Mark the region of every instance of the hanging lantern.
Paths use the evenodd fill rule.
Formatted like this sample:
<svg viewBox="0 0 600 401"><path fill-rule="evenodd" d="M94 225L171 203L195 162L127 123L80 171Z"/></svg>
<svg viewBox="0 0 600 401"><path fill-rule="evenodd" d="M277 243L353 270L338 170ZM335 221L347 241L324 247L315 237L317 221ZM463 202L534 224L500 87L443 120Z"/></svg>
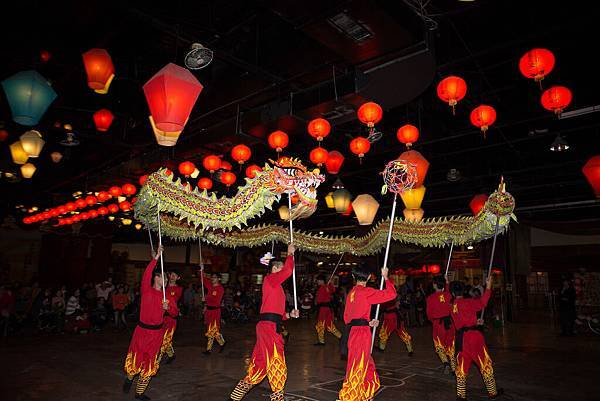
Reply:
<svg viewBox="0 0 600 401"><path fill-rule="evenodd" d="M367 102L360 106L357 112L358 119L364 124L371 129L382 119L383 112L381 107L377 103L371 102Z"/></svg>
<svg viewBox="0 0 600 401"><path fill-rule="evenodd" d="M88 86L97 93L102 94L106 94L114 78L114 67L110 54L104 49L93 48L82 54L83 61L87 76Z"/></svg>
<svg viewBox="0 0 600 401"><path fill-rule="evenodd" d="M194 172L195 168L195 164L189 161L185 161L185 162L180 163L178 167L179 172L186 177L188 177Z"/></svg>
<svg viewBox="0 0 600 401"><path fill-rule="evenodd" d="M236 179L236 175L233 173L228 171L224 171L221 175L221 182L227 186L228 187L229 187L235 183Z"/></svg>
<svg viewBox="0 0 600 401"><path fill-rule="evenodd" d="M109 222L110 220L111 222L115 220L115 216L109 215L108 218Z"/></svg>
<svg viewBox="0 0 600 401"><path fill-rule="evenodd" d="M418 128L411 124L407 124L397 129L397 138L400 142L404 144L410 149L413 143L417 141L419 137L419 132Z"/></svg>
<svg viewBox="0 0 600 401"><path fill-rule="evenodd" d="M21 169L22 176L27 179L31 178L34 174L36 170L36 166L31 163L27 163L23 165L22 165L20 169Z"/></svg>
<svg viewBox="0 0 600 401"><path fill-rule="evenodd" d="M550 50L542 48L534 48L523 55L519 62L519 68L522 74L527 78L533 79L537 82L539 82L554 69L555 62L555 58L553 54Z"/></svg>
<svg viewBox="0 0 600 401"><path fill-rule="evenodd" d="M203 160L203 167L211 173L213 173L220 168L222 163L220 158L218 156L214 155L208 155L210 156L206 156Z"/></svg>
<svg viewBox="0 0 600 401"><path fill-rule="evenodd" d="M68 202L65 206L68 212L71 212L77 209L77 207L74 202Z"/></svg>
<svg viewBox="0 0 600 401"><path fill-rule="evenodd" d="M420 222L422 219L424 215L424 210L420 208L418 209L404 209L403 212L404 217L406 221L415 222Z"/></svg>
<svg viewBox="0 0 600 401"><path fill-rule="evenodd" d="M103 206L99 208L98 207L97 211L99 215L103 216L108 214L109 212L108 208Z"/></svg>
<svg viewBox="0 0 600 401"><path fill-rule="evenodd" d="M268 142L270 147L276 150L277 153L280 153L284 148L288 146L289 138L287 134L280 130L278 130L271 133L268 138Z"/></svg>
<svg viewBox="0 0 600 401"><path fill-rule="evenodd" d="M473 110L470 115L470 119L472 124L476 127L481 129L485 136L486 132L491 125L496 121L496 112L494 108L490 106L486 105L480 105Z"/></svg>
<svg viewBox="0 0 600 401"><path fill-rule="evenodd" d="M114 204L109 204L108 207L107 206L109 212L113 214L118 212L119 211L119 207L118 205L113 203Z"/></svg>
<svg viewBox="0 0 600 401"><path fill-rule="evenodd" d="M344 156L339 152L334 150L334 151L329 152L328 157L325 163L328 173L333 174L338 174L344 161Z"/></svg>
<svg viewBox="0 0 600 401"><path fill-rule="evenodd" d="M220 168L224 170L231 171L233 167L232 167L231 163L225 160L223 160L222 159Z"/></svg>
<svg viewBox="0 0 600 401"><path fill-rule="evenodd" d="M327 136L328 136L331 130L331 126L329 122L325 119L321 118L317 118L310 121L307 128L310 135L318 141L320 142Z"/></svg>
<svg viewBox="0 0 600 401"><path fill-rule="evenodd" d="M202 85L188 69L169 63L159 71L147 82L143 86L144 93L155 125L160 131L167 132L173 132L182 131L186 123L194 105L199 95L203 89Z"/></svg>
<svg viewBox="0 0 600 401"><path fill-rule="evenodd" d="M98 212L95 210L90 210L88 213L89 217L93 219L98 217Z"/></svg>
<svg viewBox="0 0 600 401"><path fill-rule="evenodd" d="M47 50L44 49L40 50L40 60L45 63L47 63L51 58L51 53Z"/></svg>
<svg viewBox="0 0 600 401"><path fill-rule="evenodd" d="M26 163L29 157L29 156L24 150L20 141L17 141L10 145L10 150L12 159L15 164L21 164L21 165Z"/></svg>
<svg viewBox="0 0 600 401"><path fill-rule="evenodd" d="M349 191L343 188L337 190L333 192L333 197L334 205L336 212L340 213L344 213L348 209L348 205L351 203L352 197Z"/></svg>
<svg viewBox="0 0 600 401"><path fill-rule="evenodd" d="M85 201L88 206L92 206L98 203L98 199L94 196L92 195L90 195L85 198Z"/></svg>
<svg viewBox="0 0 600 401"><path fill-rule="evenodd" d="M60 152L56 151L54 153L53 151L50 155L51 158L54 163L58 163L62 160L63 156Z"/></svg>
<svg viewBox="0 0 600 401"><path fill-rule="evenodd" d="M247 177L252 179L256 177L257 173L262 171L262 169L257 165L251 165L247 167L245 171Z"/></svg>
<svg viewBox="0 0 600 401"><path fill-rule="evenodd" d="M135 227L135 229L139 231L140 229L141 231L142 225L143 224L137 223L136 223L134 227Z"/></svg>
<svg viewBox="0 0 600 401"><path fill-rule="evenodd" d="M414 150L410 150L402 153L398 158L398 160L404 160L409 162L415 165L417 173L417 181L413 188L417 188L423 185L428 171L429 166L429 162L424 158L420 152Z"/></svg>
<svg viewBox="0 0 600 401"><path fill-rule="evenodd" d="M367 194L361 194L351 203L352 207L360 225L370 225L373 221L379 208L379 204L371 195Z"/></svg>
<svg viewBox="0 0 600 401"><path fill-rule="evenodd" d="M445 78L438 84L437 89L437 94L440 99L448 104L452 109L453 114L455 114L455 107L457 103L465 97L467 91L467 87L466 83L462 78L455 76L450 76Z"/></svg>
<svg viewBox="0 0 600 401"><path fill-rule="evenodd" d="M126 183L121 187L122 193L123 194L127 196L129 196L134 195L137 191L137 190L136 186L130 183Z"/></svg>
<svg viewBox="0 0 600 401"><path fill-rule="evenodd" d="M583 167L582 171L587 180L589 184L592 188L596 196L596 197L600 198L600 155L596 155L589 159Z"/></svg>
<svg viewBox="0 0 600 401"><path fill-rule="evenodd" d="M83 219L83 215L82 214L79 214L72 216L72 220L74 223L78 222ZM87 213L86 216L87 218Z"/></svg>
<svg viewBox="0 0 600 401"><path fill-rule="evenodd" d="M336 207L335 206L333 198L333 192L329 192L325 197L325 201L328 208L332 209Z"/></svg>
<svg viewBox="0 0 600 401"><path fill-rule="evenodd" d="M311 150L309 158L310 158L311 162L315 164L320 167L327 161L329 152L325 149L321 147L318 147Z"/></svg>
<svg viewBox="0 0 600 401"><path fill-rule="evenodd" d="M5 129L0 129L0 142L3 142L8 138L9 134Z"/></svg>
<svg viewBox="0 0 600 401"><path fill-rule="evenodd" d="M435 264L433 265L429 265L427 269L429 273L433 274L437 274L440 273L441 269L439 265Z"/></svg>
<svg viewBox="0 0 600 401"><path fill-rule="evenodd" d="M239 145L234 146L231 151L231 155L233 159L237 161L240 165L244 164L250 158L252 153L250 148L247 146L243 144L239 144Z"/></svg>
<svg viewBox="0 0 600 401"><path fill-rule="evenodd" d="M353 211L353 207L351 201L348 205L348 207L345 212L342 213L343 216L349 216L351 215Z"/></svg>
<svg viewBox="0 0 600 401"><path fill-rule="evenodd" d="M278 212L280 219L284 220L285 221L289 220L290 216L290 214L288 206L284 205L283 205L279 207Z"/></svg>
<svg viewBox="0 0 600 401"><path fill-rule="evenodd" d="M87 204L85 200L86 199L80 198L75 201L75 205L76 205L78 209L82 209L86 207L87 205Z"/></svg>
<svg viewBox="0 0 600 401"><path fill-rule="evenodd" d="M400 193L401 198L404 204L407 209L417 209L421 208L422 203L426 190L425 186L421 185L420 187L414 188Z"/></svg>
<svg viewBox="0 0 600 401"><path fill-rule="evenodd" d="M41 151L44 146L45 142L42 138L42 136L39 131L33 130L29 130L19 137L24 151L32 158L38 158Z"/></svg>
<svg viewBox="0 0 600 401"><path fill-rule="evenodd" d="M203 189L209 190L213 187L213 183L211 179L206 177L202 177L198 182L198 188Z"/></svg>
<svg viewBox="0 0 600 401"><path fill-rule="evenodd" d="M140 186L143 186L146 181L148 177L147 173L146 175L143 175L139 177L138 181Z"/></svg>
<svg viewBox="0 0 600 401"><path fill-rule="evenodd" d="M108 192L102 191L98 193L97 198L99 202L104 202L110 199L111 197L111 196Z"/></svg>
<svg viewBox="0 0 600 401"><path fill-rule="evenodd" d="M50 210L51 217L58 217L60 213L57 208L54 208Z"/></svg>
<svg viewBox="0 0 600 401"><path fill-rule="evenodd" d="M97 131L104 132L108 131L113 121L114 116L110 110L106 109L101 109L93 114L93 118Z"/></svg>
<svg viewBox="0 0 600 401"><path fill-rule="evenodd" d="M67 211L67 207L64 205L62 205L57 207L59 214L60 215L65 214Z"/></svg>
<svg viewBox="0 0 600 401"><path fill-rule="evenodd" d="M117 197L121 196L122 192L121 187L117 186L113 186L108 191L111 196L116 198Z"/></svg>
<svg viewBox="0 0 600 401"><path fill-rule="evenodd" d="M477 216L484 207L487 201L488 197L488 195L484 194L478 194L473 197L469 204L469 206L474 216Z"/></svg>
<svg viewBox="0 0 600 401"><path fill-rule="evenodd" d="M358 137L353 139L350 143L350 149L354 154L358 155L359 159L361 159L361 162L364 156L370 149L370 141L366 138L362 137Z"/></svg>
<svg viewBox="0 0 600 401"><path fill-rule="evenodd" d="M541 98L541 102L543 106L546 110L552 111L560 116L560 115L565 108L568 107L572 100L572 92L567 88L563 86L553 86L543 92Z"/></svg>
<svg viewBox="0 0 600 401"><path fill-rule="evenodd" d="M129 211L131 208L131 203L128 201L123 201L119 203L119 208L123 211Z"/></svg>
<svg viewBox="0 0 600 401"><path fill-rule="evenodd" d="M2 81L2 85L6 95L11 111L13 120L21 125L32 126L38 124L40 120L50 105L58 96L46 79L35 71L30 70L18 73Z"/></svg>
<svg viewBox="0 0 600 401"><path fill-rule="evenodd" d="M199 169L195 167L193 172L190 175L191 178L195 179L199 176L200 172L200 170Z"/></svg>
<svg viewBox="0 0 600 401"><path fill-rule="evenodd" d="M157 128L154 121L153 117L149 116L150 123L157 142L160 146L164 146L168 147L175 146L180 135L182 130L170 132L162 131Z"/></svg>

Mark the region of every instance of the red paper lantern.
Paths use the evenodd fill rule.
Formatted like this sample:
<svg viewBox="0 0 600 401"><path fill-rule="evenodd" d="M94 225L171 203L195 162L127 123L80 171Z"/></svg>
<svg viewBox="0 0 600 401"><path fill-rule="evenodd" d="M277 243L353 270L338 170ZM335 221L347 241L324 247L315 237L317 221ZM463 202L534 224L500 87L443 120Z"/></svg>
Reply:
<svg viewBox="0 0 600 401"><path fill-rule="evenodd" d="M128 201L124 201L119 203L119 208L123 211L127 211L131 209L131 203Z"/></svg>
<svg viewBox="0 0 600 401"><path fill-rule="evenodd" d="M117 198L115 197L121 196L122 192L121 187L117 186L113 186L108 191L111 196Z"/></svg>
<svg viewBox="0 0 600 401"><path fill-rule="evenodd" d="M350 143L350 150L360 158L364 157L365 153L367 153L370 149L370 141L366 138L362 137L358 137L353 139Z"/></svg>
<svg viewBox="0 0 600 401"><path fill-rule="evenodd" d="M134 204L136 203L137 199L137 197L133 197L131 200L131 203Z"/></svg>
<svg viewBox="0 0 600 401"><path fill-rule="evenodd" d="M251 149L247 146L243 144L239 144L232 148L231 153L232 158L237 161L240 165L245 163L251 156Z"/></svg>
<svg viewBox="0 0 600 401"><path fill-rule="evenodd" d="M31 218L32 217L24 217L22 220L23 223L26 224L31 224L33 222Z"/></svg>
<svg viewBox="0 0 600 401"><path fill-rule="evenodd" d="M321 147L317 147L310 152L310 161L320 167L321 166L325 163L326 163L328 158L329 152L325 149Z"/></svg>
<svg viewBox="0 0 600 401"><path fill-rule="evenodd" d="M73 223L74 223L78 222L82 220L82 214L78 214L71 217Z"/></svg>
<svg viewBox="0 0 600 401"><path fill-rule="evenodd" d="M352 202L350 202L346 211L341 214L344 216L350 216L353 211L353 209Z"/></svg>
<svg viewBox="0 0 600 401"><path fill-rule="evenodd" d="M180 163L178 169L180 173L181 174L187 177L189 177L196 169L195 164L189 161L185 161L185 162Z"/></svg>
<svg viewBox="0 0 600 401"><path fill-rule="evenodd" d="M98 193L97 197L99 202L104 202L110 199L111 197L111 196L108 192L102 191Z"/></svg>
<svg viewBox="0 0 600 401"><path fill-rule="evenodd" d="M87 76L88 86L96 92L102 94L106 94L114 77L114 66L111 57L107 51L103 49L91 49L82 55Z"/></svg>
<svg viewBox="0 0 600 401"><path fill-rule="evenodd" d="M58 217L60 213L58 209L59 208L54 208L50 210L50 213L52 217Z"/></svg>
<svg viewBox="0 0 600 401"><path fill-rule="evenodd" d="M592 188L596 196L596 197L600 198L600 155L596 155L589 159L583 167L582 171L588 182Z"/></svg>
<svg viewBox="0 0 600 401"><path fill-rule="evenodd" d="M198 188L203 189L209 190L213 187L213 183L211 179L206 177L202 177L204 178L200 178L198 182Z"/></svg>
<svg viewBox="0 0 600 401"><path fill-rule="evenodd" d="M274 149L279 153L283 149L288 146L289 138L287 134L281 130L277 130L270 134L268 138L268 142L270 147Z"/></svg>
<svg viewBox="0 0 600 401"><path fill-rule="evenodd" d="M182 131L186 123L196 101L203 88L201 84L188 69L169 63L159 71L147 82L143 86L144 93L155 125L160 131L167 132L175 132Z"/></svg>
<svg viewBox="0 0 600 401"><path fill-rule="evenodd" d="M429 166L429 162L424 158L420 152L414 150L410 150L401 154L398 158L398 160L405 160L415 165L417 173L417 182L415 183L414 188L417 188L423 185L428 171Z"/></svg>
<svg viewBox="0 0 600 401"><path fill-rule="evenodd" d="M90 218L97 218L98 216L98 211L94 210L90 210L88 213Z"/></svg>
<svg viewBox="0 0 600 401"><path fill-rule="evenodd" d="M470 119L472 124L476 127L480 128L484 135L488 129L496 120L496 112L494 108L490 106L486 105L480 105L473 110L470 115Z"/></svg>
<svg viewBox="0 0 600 401"><path fill-rule="evenodd" d="M90 206L94 205L98 203L98 199L94 196L92 195L90 195L85 198L85 202Z"/></svg>
<svg viewBox="0 0 600 401"><path fill-rule="evenodd" d="M473 197L469 204L469 206L474 216L477 216L484 207L487 201L488 197L488 195L484 194L478 194Z"/></svg>
<svg viewBox="0 0 600 401"><path fill-rule="evenodd" d="M411 124L407 124L397 129L397 138L400 142L404 144L409 148L411 147L413 143L417 141L419 137L419 132L418 128Z"/></svg>
<svg viewBox="0 0 600 401"><path fill-rule="evenodd" d="M232 164L225 160L223 160L222 159L220 168L224 170L231 171L232 169Z"/></svg>
<svg viewBox="0 0 600 401"><path fill-rule="evenodd" d="M127 196L129 196L134 195L137 191L137 190L136 186L130 183L126 183L121 187L122 193L123 194Z"/></svg>
<svg viewBox="0 0 600 401"><path fill-rule="evenodd" d="M371 128L376 124L382 119L383 113L382 108L377 103L371 102L367 102L360 106L357 112L358 119L364 124Z"/></svg>
<svg viewBox="0 0 600 401"><path fill-rule="evenodd" d="M138 181L140 186L143 186L146 181L148 177L148 175L144 175L140 176Z"/></svg>
<svg viewBox="0 0 600 401"><path fill-rule="evenodd" d="M69 217L67 218L65 218L64 221L66 225L70 225L73 224L74 220L73 222L73 218Z"/></svg>
<svg viewBox="0 0 600 401"><path fill-rule="evenodd" d="M59 206L58 207L57 210L58 208L59 215L65 214L67 211L67 207L63 205Z"/></svg>
<svg viewBox="0 0 600 401"><path fill-rule="evenodd" d="M51 58L51 53L47 50L44 49L40 50L40 60L45 63L49 61Z"/></svg>
<svg viewBox="0 0 600 401"><path fill-rule="evenodd" d="M221 175L221 182L227 186L228 187L235 183L236 179L236 175L233 173L229 171L223 171Z"/></svg>
<svg viewBox="0 0 600 401"><path fill-rule="evenodd" d="M331 174L338 174L344 161L344 157L340 152L336 151L333 151L329 152L328 157L326 161L326 167L327 171Z"/></svg>
<svg viewBox="0 0 600 401"><path fill-rule="evenodd" d="M80 198L75 201L75 205L76 205L78 209L82 209L86 207L87 205L87 203L84 198Z"/></svg>
<svg viewBox="0 0 600 401"><path fill-rule="evenodd" d="M107 132L113 122L114 116L110 110L106 109L101 109L93 114L93 118L97 131L103 132Z"/></svg>
<svg viewBox="0 0 600 401"><path fill-rule="evenodd" d="M206 156L203 160L203 167L211 173L213 173L220 168L222 163L220 158L218 156L214 155L208 155L210 156Z"/></svg>
<svg viewBox="0 0 600 401"><path fill-rule="evenodd" d="M553 54L550 50L542 48L534 48L523 55L519 62L519 68L522 74L527 78L533 79L537 82L541 81L547 75L553 70L555 63L555 58Z"/></svg>
<svg viewBox="0 0 600 401"><path fill-rule="evenodd" d="M119 207L118 205L113 203L114 204L109 204L108 207L107 206L109 212L113 214L118 212L119 211Z"/></svg>
<svg viewBox="0 0 600 401"><path fill-rule="evenodd" d="M97 211L99 215L103 216L108 214L109 212L108 208L103 206L99 208L98 207Z"/></svg>
<svg viewBox="0 0 600 401"><path fill-rule="evenodd" d="M7 131L3 129L0 129L0 142L4 142L8 137L9 135Z"/></svg>
<svg viewBox="0 0 600 401"><path fill-rule="evenodd" d="M255 178L257 174L257 173L262 171L262 168L257 165L251 165L247 167L245 171L247 177L250 178Z"/></svg>
<svg viewBox="0 0 600 401"><path fill-rule="evenodd" d="M441 269L439 265L435 264L433 265L429 265L428 268L428 272L432 274L436 274L440 273Z"/></svg>
<svg viewBox="0 0 600 401"><path fill-rule="evenodd" d="M90 216L89 212L82 212L82 213L78 215L80 216L82 220L86 220L90 218Z"/></svg>
<svg viewBox="0 0 600 401"><path fill-rule="evenodd" d="M571 103L572 99L572 92L567 88L563 86L554 86L544 91L541 97L541 102L544 108L557 114L560 115L565 108Z"/></svg>
<svg viewBox="0 0 600 401"><path fill-rule="evenodd" d="M77 207L74 202L68 202L65 206L67 210L67 211L71 212L77 209Z"/></svg>
<svg viewBox="0 0 600 401"><path fill-rule="evenodd" d="M52 217L50 213L51 212L46 211L42 213L42 218L43 220L47 220L51 218Z"/></svg>
<svg viewBox="0 0 600 401"><path fill-rule="evenodd" d="M445 78L438 84L437 89L437 94L440 99L445 102L452 107L453 113L454 115L456 104L465 97L467 91L467 87L466 83L462 78L455 76L450 76Z"/></svg>
<svg viewBox="0 0 600 401"><path fill-rule="evenodd" d="M327 136L328 136L331 130L331 126L329 122L325 119L321 118L317 118L310 121L307 128L310 135L316 139L320 142Z"/></svg>

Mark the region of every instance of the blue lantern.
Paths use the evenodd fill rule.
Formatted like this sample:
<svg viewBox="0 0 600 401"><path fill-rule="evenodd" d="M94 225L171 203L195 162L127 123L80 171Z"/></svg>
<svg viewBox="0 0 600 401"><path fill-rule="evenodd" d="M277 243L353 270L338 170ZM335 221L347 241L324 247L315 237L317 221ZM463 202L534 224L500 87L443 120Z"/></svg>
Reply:
<svg viewBox="0 0 600 401"><path fill-rule="evenodd" d="M32 126L37 124L50 105L55 99L57 95L47 80L34 70L29 70L20 72L2 81L2 85L12 112L13 120L21 125Z"/></svg>

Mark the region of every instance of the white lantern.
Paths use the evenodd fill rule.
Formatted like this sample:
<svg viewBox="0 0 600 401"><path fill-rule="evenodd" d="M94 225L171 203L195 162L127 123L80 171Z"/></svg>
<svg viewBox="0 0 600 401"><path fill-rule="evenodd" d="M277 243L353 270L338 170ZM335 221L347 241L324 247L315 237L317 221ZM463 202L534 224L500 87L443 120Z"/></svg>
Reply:
<svg viewBox="0 0 600 401"><path fill-rule="evenodd" d="M62 160L63 156L60 152L54 151L56 152L52 152L50 156L51 156L51 158L54 163L58 163Z"/></svg>
<svg viewBox="0 0 600 401"><path fill-rule="evenodd" d="M347 211L352 199L352 197L349 191L345 189L337 189L333 194L334 207L338 213L343 213Z"/></svg>
<svg viewBox="0 0 600 401"><path fill-rule="evenodd" d="M290 214L288 206L282 205L278 210L279 215L281 219L286 221L289 220L290 216Z"/></svg>
<svg viewBox="0 0 600 401"><path fill-rule="evenodd" d="M37 158L42 150L44 146L45 142L42 138L42 136L39 131L31 130L24 133L20 138L24 151L32 158Z"/></svg>
<svg viewBox="0 0 600 401"><path fill-rule="evenodd" d="M17 141L10 145L10 150L12 159L15 164L20 164L22 165L26 163L29 157L29 156L24 150L21 142Z"/></svg>
<svg viewBox="0 0 600 401"><path fill-rule="evenodd" d="M157 143L162 146L175 146L180 135L182 131L168 132L162 131L157 128L155 124L152 116L149 116L150 121ZM187 119L186 122L187 124Z"/></svg>
<svg viewBox="0 0 600 401"><path fill-rule="evenodd" d="M352 206L357 217L359 225L370 225L373 221L379 208L379 204L371 195L367 194L361 194L352 202Z"/></svg>
<svg viewBox="0 0 600 401"><path fill-rule="evenodd" d="M32 177L34 174L36 170L36 166L31 163L27 163L22 166L21 167L21 172L23 177L28 179Z"/></svg>
<svg viewBox="0 0 600 401"><path fill-rule="evenodd" d="M196 167L190 176L191 178L196 179L199 175L200 172Z"/></svg>

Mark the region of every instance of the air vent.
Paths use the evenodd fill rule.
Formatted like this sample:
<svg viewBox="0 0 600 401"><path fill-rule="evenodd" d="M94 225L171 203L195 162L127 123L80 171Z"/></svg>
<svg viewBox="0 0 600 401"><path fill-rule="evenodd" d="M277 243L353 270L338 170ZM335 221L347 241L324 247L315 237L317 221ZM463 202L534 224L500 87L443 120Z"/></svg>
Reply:
<svg viewBox="0 0 600 401"><path fill-rule="evenodd" d="M328 22L338 30L348 36L356 42L360 42L372 38L373 36L372 32L363 24L359 22L346 13L342 12L330 18L328 18Z"/></svg>

